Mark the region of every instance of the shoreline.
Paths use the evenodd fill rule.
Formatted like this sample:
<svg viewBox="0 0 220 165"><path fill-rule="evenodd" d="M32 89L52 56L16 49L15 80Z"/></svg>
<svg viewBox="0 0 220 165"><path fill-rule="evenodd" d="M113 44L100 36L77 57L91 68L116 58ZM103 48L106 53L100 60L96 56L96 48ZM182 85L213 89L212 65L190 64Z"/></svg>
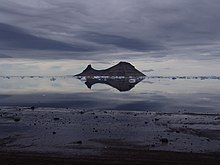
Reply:
<svg viewBox="0 0 220 165"><path fill-rule="evenodd" d="M43 153L39 153L9 152L0 152L0 161L2 165L24 165L28 164L37 165L41 165L45 164L50 165L55 165L60 164L65 165L74 164L78 165L79 164L120 164L141 164L170 165L174 164L185 165L218 165L220 162L220 158L219 153L211 154L186 153L173 152L155 151L131 150L117 149L99 156L89 155L68 155L70 156L64 155L47 153L47 154Z"/></svg>

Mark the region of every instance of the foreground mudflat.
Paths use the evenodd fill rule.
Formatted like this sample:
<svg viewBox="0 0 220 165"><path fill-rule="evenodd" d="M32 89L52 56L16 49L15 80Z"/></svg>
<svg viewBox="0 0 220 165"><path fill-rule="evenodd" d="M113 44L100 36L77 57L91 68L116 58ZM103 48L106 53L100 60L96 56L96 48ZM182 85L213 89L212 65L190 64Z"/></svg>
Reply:
<svg viewBox="0 0 220 165"><path fill-rule="evenodd" d="M95 163L110 162L108 163L137 162L142 163L147 161L157 163L161 161L168 164L175 163L175 161L180 161L184 164L195 164L196 162L200 164L220 162L218 156L220 152L220 114L200 114L183 112L175 113L136 112L132 111L89 111L73 109L51 108L7 107L1 107L0 114L0 150L1 154L0 159L5 162L19 160L23 164L30 161L39 159L41 163L48 162L60 163L62 160L67 164L73 161L79 163L82 161L86 163L91 162Z"/></svg>
<svg viewBox="0 0 220 165"><path fill-rule="evenodd" d="M45 164L50 165L63 164L61 165L78 164L138 164L173 165L177 164L182 165L219 165L220 161L219 155L201 154L184 153L168 152L150 151L136 150L131 149L127 150L119 149L114 149L103 155L98 155L94 156L88 155L71 155L67 156L60 154L51 154L29 153L11 153L13 152L5 153L0 153L0 160L2 165L6 164L9 165L30 165L28 164L37 165L41 165Z"/></svg>

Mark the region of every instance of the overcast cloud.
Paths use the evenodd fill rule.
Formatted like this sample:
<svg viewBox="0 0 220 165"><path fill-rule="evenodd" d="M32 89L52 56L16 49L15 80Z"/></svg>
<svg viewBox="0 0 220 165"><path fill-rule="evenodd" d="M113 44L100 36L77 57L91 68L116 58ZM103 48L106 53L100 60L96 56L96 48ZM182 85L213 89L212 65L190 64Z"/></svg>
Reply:
<svg viewBox="0 0 220 165"><path fill-rule="evenodd" d="M22 50L59 51L71 53L72 58L79 58L79 54L89 54L88 58L96 57L99 58L106 58L107 54L118 53L127 53L129 58L135 54L138 56L161 57L168 56L207 59L219 58L220 28L220 0L0 0L0 44L2 57L8 56L7 52L10 50ZM32 59L33 53L30 57Z"/></svg>

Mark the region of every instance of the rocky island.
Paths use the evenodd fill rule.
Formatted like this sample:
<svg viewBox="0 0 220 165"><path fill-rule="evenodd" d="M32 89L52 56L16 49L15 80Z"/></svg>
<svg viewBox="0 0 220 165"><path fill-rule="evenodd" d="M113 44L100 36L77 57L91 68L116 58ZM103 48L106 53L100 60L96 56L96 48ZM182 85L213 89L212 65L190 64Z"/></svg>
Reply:
<svg viewBox="0 0 220 165"><path fill-rule="evenodd" d="M77 75L75 75L77 78L83 81L85 81L86 86L90 89L91 89L93 85L99 83L108 85L116 89L121 92L128 91L132 89L137 84L142 81L145 77L145 75L136 69L134 66L127 62L119 62L119 63L107 69L103 70L97 70L93 69L91 65L88 65L86 69L81 73Z"/></svg>
<svg viewBox="0 0 220 165"><path fill-rule="evenodd" d="M119 62L119 63L107 69L103 70L97 70L92 68L91 64L87 66L87 68L81 73L74 76L78 77L97 77L95 76L104 77L126 77L144 77L145 75L136 69L134 66L127 62Z"/></svg>

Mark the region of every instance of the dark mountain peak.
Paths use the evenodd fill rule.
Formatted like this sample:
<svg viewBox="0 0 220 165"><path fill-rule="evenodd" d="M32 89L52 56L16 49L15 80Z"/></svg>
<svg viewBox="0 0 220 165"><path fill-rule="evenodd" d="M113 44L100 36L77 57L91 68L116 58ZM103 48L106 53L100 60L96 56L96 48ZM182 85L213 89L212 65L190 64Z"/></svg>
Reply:
<svg viewBox="0 0 220 165"><path fill-rule="evenodd" d="M94 70L91 65L90 63L85 70L85 71Z"/></svg>
<svg viewBox="0 0 220 165"><path fill-rule="evenodd" d="M115 66L119 67L128 67L135 68L133 65L127 62L122 61L120 62L114 66L117 67Z"/></svg>
<svg viewBox="0 0 220 165"><path fill-rule="evenodd" d="M112 67L108 69L114 68L114 69L118 68L116 69L121 69L125 71L128 70L132 69L132 70L136 68L131 64L127 62L121 62L123 61L120 62Z"/></svg>
<svg viewBox="0 0 220 165"><path fill-rule="evenodd" d="M96 70L92 68L91 64L87 66L87 68L81 73L75 76L83 76L87 77L96 76L114 76L133 77L138 77L145 76L144 74L137 70L134 66L127 62L122 62L122 61L117 64L107 69L103 70Z"/></svg>
<svg viewBox="0 0 220 165"><path fill-rule="evenodd" d="M122 61L121 61L116 65L132 65L130 63Z"/></svg>

